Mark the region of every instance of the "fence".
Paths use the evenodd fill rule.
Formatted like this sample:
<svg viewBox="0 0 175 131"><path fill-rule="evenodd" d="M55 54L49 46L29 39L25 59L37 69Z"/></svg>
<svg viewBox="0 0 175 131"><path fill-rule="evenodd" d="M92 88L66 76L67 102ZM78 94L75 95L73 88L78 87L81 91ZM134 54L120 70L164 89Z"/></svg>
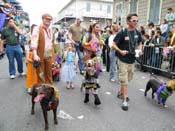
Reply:
<svg viewBox="0 0 175 131"><path fill-rule="evenodd" d="M139 59L142 63L143 64L143 68L141 69L151 69L156 71L157 72L162 72L166 73L169 77L175 76L175 48L165 47L156 47L144 46L143 51L144 54L140 57L139 58Z"/></svg>

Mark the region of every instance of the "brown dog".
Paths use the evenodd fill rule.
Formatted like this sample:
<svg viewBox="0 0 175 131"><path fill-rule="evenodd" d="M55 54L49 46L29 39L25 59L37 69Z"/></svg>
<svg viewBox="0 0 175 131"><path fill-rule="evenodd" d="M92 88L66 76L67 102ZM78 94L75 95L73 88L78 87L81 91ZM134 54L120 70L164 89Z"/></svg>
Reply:
<svg viewBox="0 0 175 131"><path fill-rule="evenodd" d="M53 85L45 84L37 84L33 86L33 89L31 93L32 97L32 108L31 112L32 116L35 112L34 113L34 108L35 102L40 102L44 117L45 123L45 130L48 130L49 127L48 124L47 111L52 110L53 110L54 119L54 123L57 124L58 124L57 119L57 108L59 104L58 91Z"/></svg>

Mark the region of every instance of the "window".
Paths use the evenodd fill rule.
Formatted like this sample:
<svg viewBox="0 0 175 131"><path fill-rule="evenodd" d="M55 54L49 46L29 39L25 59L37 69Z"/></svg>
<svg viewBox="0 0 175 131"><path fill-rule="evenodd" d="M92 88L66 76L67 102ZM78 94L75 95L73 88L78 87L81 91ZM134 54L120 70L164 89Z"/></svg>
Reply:
<svg viewBox="0 0 175 131"><path fill-rule="evenodd" d="M86 5L86 11L89 12L90 12L91 6L90 2L89 4L88 2Z"/></svg>
<svg viewBox="0 0 175 131"><path fill-rule="evenodd" d="M137 0L131 0L130 5L130 13L137 13Z"/></svg>
<svg viewBox="0 0 175 131"><path fill-rule="evenodd" d="M119 4L116 4L115 9L115 14L116 12L115 16L115 19L117 24L121 25L122 21L122 3L117 3Z"/></svg>
<svg viewBox="0 0 175 131"><path fill-rule="evenodd" d="M100 11L102 11L102 4L100 4Z"/></svg>
<svg viewBox="0 0 175 131"><path fill-rule="evenodd" d="M160 8L161 0L150 0L150 6L149 17L148 21L151 22L153 22L155 24L159 24L160 18Z"/></svg>
<svg viewBox="0 0 175 131"><path fill-rule="evenodd" d="M107 13L111 13L111 5L107 5Z"/></svg>

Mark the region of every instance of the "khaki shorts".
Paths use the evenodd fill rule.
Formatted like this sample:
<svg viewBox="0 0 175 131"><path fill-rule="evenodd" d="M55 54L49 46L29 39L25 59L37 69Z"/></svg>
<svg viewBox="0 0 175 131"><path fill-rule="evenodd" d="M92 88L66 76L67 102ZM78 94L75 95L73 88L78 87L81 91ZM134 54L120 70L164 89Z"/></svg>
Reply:
<svg viewBox="0 0 175 131"><path fill-rule="evenodd" d="M118 59L118 63L119 71L118 69L119 76L119 80L121 84L121 86L127 86L129 81L132 80L134 72L135 64L134 63L132 64L128 64L123 62Z"/></svg>

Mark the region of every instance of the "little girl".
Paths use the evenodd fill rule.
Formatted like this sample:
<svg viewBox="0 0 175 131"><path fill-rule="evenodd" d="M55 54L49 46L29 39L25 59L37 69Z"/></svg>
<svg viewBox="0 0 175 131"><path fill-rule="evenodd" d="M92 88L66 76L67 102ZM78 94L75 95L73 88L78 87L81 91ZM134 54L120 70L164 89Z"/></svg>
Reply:
<svg viewBox="0 0 175 131"><path fill-rule="evenodd" d="M74 87L72 82L76 79L76 70L75 70L77 67L77 60L75 52L71 43L72 42L68 42L67 45L66 51L64 52L64 56L65 62L62 68L61 75L61 79L65 82L67 83L66 86L67 89L71 88L75 88Z"/></svg>

